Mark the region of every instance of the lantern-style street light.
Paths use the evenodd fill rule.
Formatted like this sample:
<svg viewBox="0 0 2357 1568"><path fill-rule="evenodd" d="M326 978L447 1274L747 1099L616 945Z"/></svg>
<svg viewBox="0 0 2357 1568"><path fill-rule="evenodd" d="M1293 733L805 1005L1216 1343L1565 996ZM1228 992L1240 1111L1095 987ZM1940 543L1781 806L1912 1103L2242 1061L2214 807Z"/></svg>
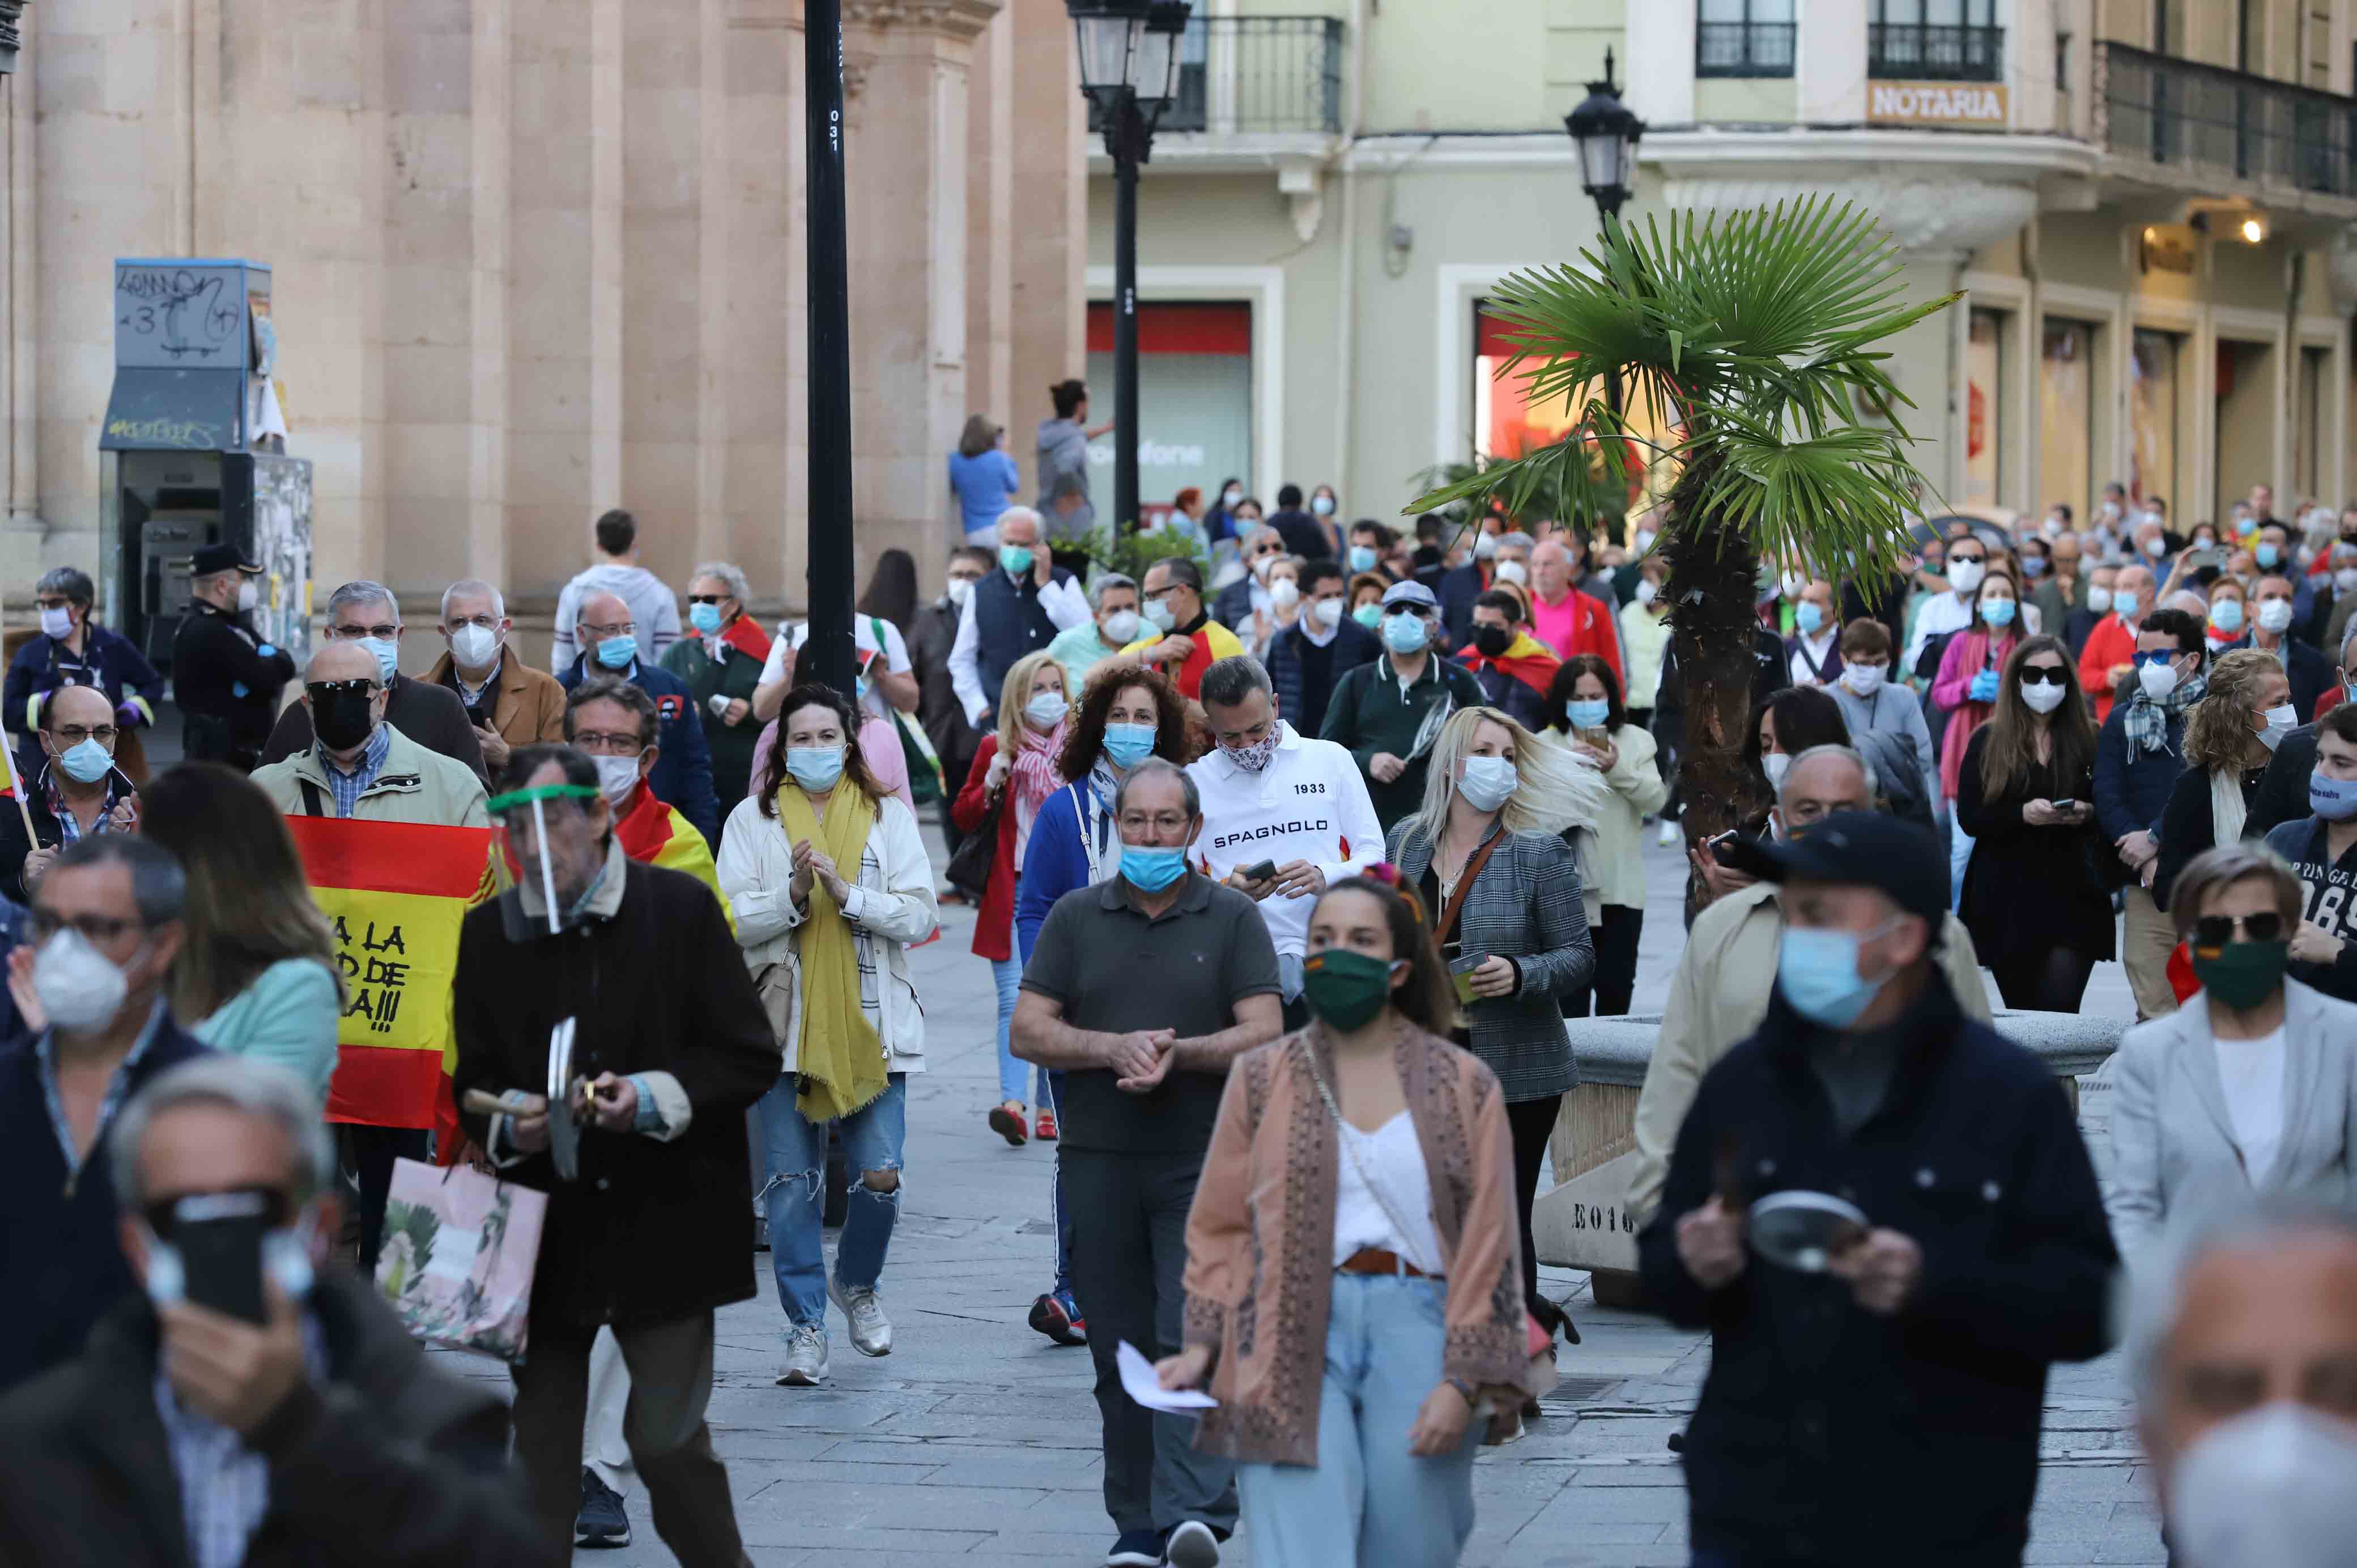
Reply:
<svg viewBox="0 0 2357 1568"><path fill-rule="evenodd" d="M1615 218L1634 189L1636 176L1636 146L1646 126L1622 102L1613 76L1613 56L1609 45L1605 53L1603 80L1587 82L1588 96L1566 117L1565 124L1575 144L1584 191L1596 202L1601 228L1605 220ZM1617 369L1608 376L1607 404L1616 415L1622 412L1622 392Z"/></svg>

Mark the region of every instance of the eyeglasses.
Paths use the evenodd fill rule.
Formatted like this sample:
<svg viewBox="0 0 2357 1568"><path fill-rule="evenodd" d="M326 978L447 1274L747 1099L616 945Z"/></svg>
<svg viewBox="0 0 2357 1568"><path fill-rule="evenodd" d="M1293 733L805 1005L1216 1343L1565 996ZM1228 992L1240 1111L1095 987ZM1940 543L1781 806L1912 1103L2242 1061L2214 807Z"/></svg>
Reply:
<svg viewBox="0 0 2357 1568"><path fill-rule="evenodd" d="M488 630L496 630L500 623L500 618L486 614L457 618L446 623L452 631L468 626Z"/></svg>
<svg viewBox="0 0 2357 1568"><path fill-rule="evenodd" d="M53 910L36 904L28 913L27 923L30 934L37 943L47 940L61 929L70 927L94 945L104 946L116 941L127 931L142 928L136 919L113 918L93 915L62 918Z"/></svg>
<svg viewBox="0 0 2357 1568"><path fill-rule="evenodd" d="M151 1199L141 1210L149 1229L159 1240L172 1241L178 1224L225 1219L253 1219L266 1230L282 1230L292 1222L297 1207L290 1194L270 1187L243 1187L219 1191L182 1194Z"/></svg>
<svg viewBox="0 0 2357 1568"><path fill-rule="evenodd" d="M102 746L111 750L114 745L120 731L113 725L85 726L81 725L64 725L51 732L60 742L69 746L78 745L85 740L94 740Z"/></svg>
<svg viewBox="0 0 2357 1568"><path fill-rule="evenodd" d="M2245 941L2270 942L2283 938L2284 919L2279 912L2270 910L2242 916L2201 916L2194 923L2192 945L2197 948L2220 949L2233 940L2238 929Z"/></svg>
<svg viewBox="0 0 2357 1568"><path fill-rule="evenodd" d="M398 635L402 627L393 623L382 623L372 626L361 626L338 623L324 628L328 639L356 640L371 638L382 640L393 640Z"/></svg>
<svg viewBox="0 0 2357 1568"><path fill-rule="evenodd" d="M380 682L372 679L362 678L335 682L315 682L307 683L306 691L314 702L327 701L339 695L361 693L373 694L380 687Z"/></svg>
<svg viewBox="0 0 2357 1568"><path fill-rule="evenodd" d="M618 757L637 757L643 753L646 744L638 734L576 732L570 744L587 754Z"/></svg>
<svg viewBox="0 0 2357 1568"><path fill-rule="evenodd" d="M577 630L593 640L603 640L609 638L635 635L635 621L606 625L592 624L585 621L577 624Z"/></svg>
<svg viewBox="0 0 2357 1568"><path fill-rule="evenodd" d="M37 595L35 602L38 607L43 610L61 609L70 607L71 601L60 595Z"/></svg>
<svg viewBox="0 0 2357 1568"><path fill-rule="evenodd" d="M2039 684L2067 686L2070 679L2068 671L2061 666L2025 666L2021 671L2021 683L2025 686Z"/></svg>

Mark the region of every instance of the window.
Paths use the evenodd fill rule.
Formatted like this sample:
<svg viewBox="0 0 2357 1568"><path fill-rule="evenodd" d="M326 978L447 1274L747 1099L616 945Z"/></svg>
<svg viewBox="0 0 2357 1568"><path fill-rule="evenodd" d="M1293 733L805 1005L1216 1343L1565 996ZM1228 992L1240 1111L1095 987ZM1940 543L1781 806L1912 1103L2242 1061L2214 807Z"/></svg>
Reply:
<svg viewBox="0 0 2357 1568"><path fill-rule="evenodd" d="M1253 409L1254 326L1251 305L1234 302L1177 303L1142 301L1138 308L1140 428L1135 434L1116 431L1090 444L1090 463L1097 472L1099 506L1104 508L1104 478L1114 460L1113 441L1127 438L1138 441L1141 509L1152 519L1166 514L1178 489L1192 486L1214 495L1225 476L1254 474ZM1112 305L1094 301L1087 307L1088 381L1099 390L1098 408L1110 410L1114 382Z"/></svg>
<svg viewBox="0 0 2357 1568"><path fill-rule="evenodd" d="M1794 0L1701 0L1697 31L1696 76L1701 77L1748 78L1790 78L1793 73L1795 41Z"/></svg>
<svg viewBox="0 0 2357 1568"><path fill-rule="evenodd" d="M2130 365L2131 471L2128 489L2133 499L2182 500L2177 478L2179 366L2179 336L2141 328L2133 334Z"/></svg>
<svg viewBox="0 0 2357 1568"><path fill-rule="evenodd" d="M1594 381L1581 388L1574 402L1557 398L1533 402L1521 373L1500 380L1497 374L1516 350L1510 324L1490 313L1486 299L1475 302L1472 387L1472 425L1476 455L1509 458L1523 456L1561 439L1578 421L1578 412L1590 397L1602 398L1607 389ZM1630 446L1627 467L1632 481L1631 507L1641 507L1663 500L1677 476L1672 465L1660 459L1659 449L1676 446L1679 432L1660 428L1643 400L1631 396L1625 418L1640 442Z"/></svg>
<svg viewBox="0 0 2357 1568"><path fill-rule="evenodd" d="M2004 483L2004 432L2006 409L2004 365L2004 339L2007 317L1997 311L1975 308L1970 312L1966 358L1966 450L1964 499L1972 505L1997 505Z"/></svg>
<svg viewBox="0 0 2357 1568"><path fill-rule="evenodd" d="M1996 25L1996 0L1874 0L1868 31L1868 77L1889 80L1998 81L2003 73L2003 29Z"/></svg>
<svg viewBox="0 0 2357 1568"><path fill-rule="evenodd" d="M2091 454L2094 449L2093 374L2095 363L2096 329L2092 324L2050 317L2044 322L2039 386L2040 426L2039 490L2032 499L2039 508L2063 500L2083 516L2092 499Z"/></svg>

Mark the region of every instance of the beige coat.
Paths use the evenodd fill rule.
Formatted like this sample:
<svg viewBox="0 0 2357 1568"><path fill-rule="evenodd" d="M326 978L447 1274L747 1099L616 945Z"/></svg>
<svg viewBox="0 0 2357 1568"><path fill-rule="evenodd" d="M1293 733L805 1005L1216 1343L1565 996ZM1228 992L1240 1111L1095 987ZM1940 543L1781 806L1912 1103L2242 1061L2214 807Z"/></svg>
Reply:
<svg viewBox="0 0 2357 1568"><path fill-rule="evenodd" d="M485 783L469 767L425 748L388 725L392 737L384 763L374 780L360 797L353 814L354 820L481 828L490 827ZM334 797L316 746L311 745L282 760L255 769L250 778L285 816L311 814L302 785L308 781L323 803L323 815L334 815Z"/></svg>
<svg viewBox="0 0 2357 1568"><path fill-rule="evenodd" d="M1331 1049L1319 1025L1308 1028L1238 1057L1231 1071L1189 1219L1183 1340L1216 1354L1208 1391L1221 1402L1199 1424L1198 1447L1243 1461L1314 1466L1333 1270L1339 1149L1331 1117L1311 1075L1313 1049L1332 1082ZM1426 1164L1446 1277L1444 1376L1527 1391L1531 1370L1521 1277L1511 1138L1502 1094L1491 1069L1448 1042L1404 1025L1394 1058Z"/></svg>
<svg viewBox="0 0 2357 1568"><path fill-rule="evenodd" d="M1777 885L1761 882L1727 895L1706 908L1694 923L1675 972L1635 1113L1636 1167L1631 1180L1626 1209L1640 1227L1650 1220L1657 1206L1680 1128L1706 1070L1760 1026L1775 982L1783 922ZM1971 936L1952 913L1943 924L1937 961L1964 1015L1986 1025L1993 1018Z"/></svg>
<svg viewBox="0 0 2357 1568"><path fill-rule="evenodd" d="M1671 790L1659 771L1657 743L1648 730L1625 723L1610 734L1617 755L1614 767L1603 775L1611 791L1598 808L1594 823L1595 841L1583 859L1581 869L1587 881L1585 889L1601 905L1642 910L1646 904L1647 885L1642 851L1642 818L1664 805ZM1539 738L1567 749L1571 739L1560 729L1548 729Z"/></svg>

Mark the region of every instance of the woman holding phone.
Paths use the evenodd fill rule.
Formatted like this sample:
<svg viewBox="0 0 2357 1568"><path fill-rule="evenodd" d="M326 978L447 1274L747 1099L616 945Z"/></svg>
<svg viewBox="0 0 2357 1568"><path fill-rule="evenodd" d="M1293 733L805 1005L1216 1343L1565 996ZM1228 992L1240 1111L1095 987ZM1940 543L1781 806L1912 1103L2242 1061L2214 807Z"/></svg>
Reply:
<svg viewBox="0 0 2357 1568"><path fill-rule="evenodd" d="M2023 640L2007 663L1991 719L1974 733L1961 763L1955 805L1958 827L1974 840L1958 910L1983 963L1994 972L2006 1006L2024 1010L2077 1012L2094 962L2115 957L2115 921L2108 887L2095 877L2096 856L2111 852L2096 828L2091 798L2095 734L2067 645L2050 635Z"/></svg>
<svg viewBox="0 0 2357 1568"><path fill-rule="evenodd" d="M1462 708L1447 722L1434 745L1422 810L1393 827L1387 856L1399 869L1401 883L1435 912L1435 936L1452 972L1464 1020L1460 1041L1496 1073L1503 1090L1513 1147L1524 1297L1534 1316L1549 1328L1570 1326L1559 1305L1539 1295L1529 1222L1541 1165L1562 1099L1577 1079L1559 998L1592 983L1595 954L1579 874L1564 835L1567 828L1592 830L1609 804L1609 787L1593 763L1538 740L1500 709Z"/></svg>
<svg viewBox="0 0 2357 1568"><path fill-rule="evenodd" d="M1666 804L1670 789L1659 772L1656 740L1624 707L1620 684L1609 663L1595 654L1578 654L1563 664L1550 686L1544 708L1548 729L1540 736L1596 766L1611 790L1595 824L1596 852L1588 865L1601 912L1591 934L1598 957L1595 981L1564 996L1564 1015L1578 1017L1597 1015L1626 1015L1632 997L1646 895L1642 851L1643 818Z"/></svg>

